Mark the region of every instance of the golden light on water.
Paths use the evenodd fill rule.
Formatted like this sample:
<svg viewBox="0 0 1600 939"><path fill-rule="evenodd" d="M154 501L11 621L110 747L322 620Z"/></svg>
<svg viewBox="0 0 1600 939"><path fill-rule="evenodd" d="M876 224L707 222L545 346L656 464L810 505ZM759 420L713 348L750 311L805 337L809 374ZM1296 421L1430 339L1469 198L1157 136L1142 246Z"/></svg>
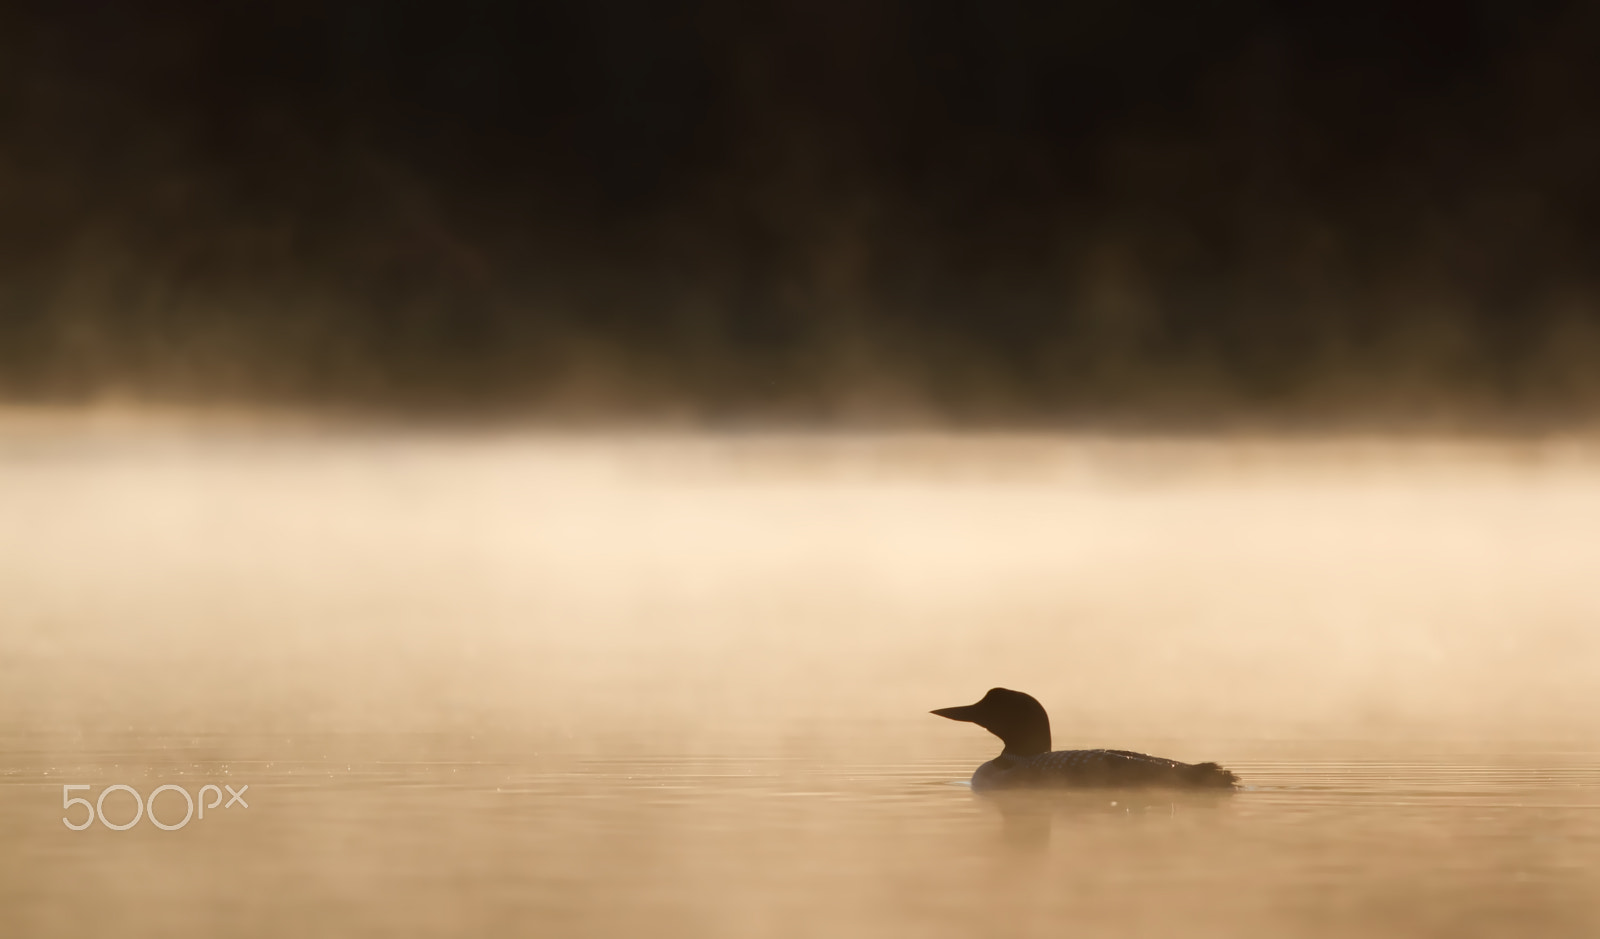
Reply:
<svg viewBox="0 0 1600 939"><path fill-rule="evenodd" d="M963 934L1000 916L1014 934L1049 934L1074 921L1101 935L1413 935L1422 928L1476 936L1467 913L1497 905L1557 936L1600 925L1600 775L1594 747L1600 716L1600 451L1588 443L896 435L590 435L32 428L13 428L0 444L0 695L9 747L0 828L17 849L0 861L1 909L22 934L64 935L130 921L153 933L202 935L240 903L263 910L263 936L300 914L320 917L310 934L451 934L510 925L556 934L811 935ZM1028 690L1050 709L1058 747L1122 747L1230 765L1253 787L1223 802L1071 802L993 807L955 784L998 748L981 730L928 717L928 708L971 701L993 684ZM60 821L59 782L152 787L222 775L251 783L251 809L184 831L67 832ZM73 883L96 884L99 907L62 906ZM180 885L187 906L152 900Z"/></svg>

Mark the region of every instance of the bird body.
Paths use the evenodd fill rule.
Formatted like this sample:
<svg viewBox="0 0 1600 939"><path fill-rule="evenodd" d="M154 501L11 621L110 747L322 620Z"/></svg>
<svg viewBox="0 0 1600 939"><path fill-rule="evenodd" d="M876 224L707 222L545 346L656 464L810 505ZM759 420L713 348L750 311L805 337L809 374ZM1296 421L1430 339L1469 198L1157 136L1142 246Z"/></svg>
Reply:
<svg viewBox="0 0 1600 939"><path fill-rule="evenodd" d="M1233 789L1238 776L1214 763L1189 764L1130 751L1103 749L1051 751L1049 721L1043 706L1028 694L994 687L975 705L935 710L931 713L955 720L976 723L1002 739L1006 746L1001 755L981 765L971 778L974 790L1057 787L1159 787Z"/></svg>

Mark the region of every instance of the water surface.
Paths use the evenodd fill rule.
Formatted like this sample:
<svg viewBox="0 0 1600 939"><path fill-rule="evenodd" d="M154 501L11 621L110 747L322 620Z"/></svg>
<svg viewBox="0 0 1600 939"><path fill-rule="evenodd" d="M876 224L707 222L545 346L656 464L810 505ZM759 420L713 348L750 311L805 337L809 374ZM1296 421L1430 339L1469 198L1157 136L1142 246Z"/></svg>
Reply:
<svg viewBox="0 0 1600 939"><path fill-rule="evenodd" d="M852 437L590 438L33 430L0 437L0 934L11 936L627 935L1590 936L1600 932L1600 465L1585 446ZM971 702L996 683L1031 691L1051 710L1058 746L1114 746L1230 765L1248 786L1232 796L1100 792L978 797L963 782L997 747L981 730L927 716L929 708ZM64 826L63 784L197 791L206 784L246 786L248 807L216 808L178 830ZM133 797L113 792L106 815L131 818ZM184 806L169 790L158 816L175 823Z"/></svg>

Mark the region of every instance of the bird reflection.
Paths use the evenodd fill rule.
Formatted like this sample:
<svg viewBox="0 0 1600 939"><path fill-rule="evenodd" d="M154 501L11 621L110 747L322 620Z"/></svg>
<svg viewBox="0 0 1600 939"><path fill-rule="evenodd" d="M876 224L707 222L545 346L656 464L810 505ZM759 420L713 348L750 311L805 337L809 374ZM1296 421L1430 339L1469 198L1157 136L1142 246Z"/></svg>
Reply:
<svg viewBox="0 0 1600 939"><path fill-rule="evenodd" d="M1130 819L1173 818L1190 813L1215 811L1226 800L1213 793L1159 793L1116 791L1003 790L999 791L976 791L973 797L999 815L1001 822L1001 838L1008 848L1026 852L1042 852L1047 850L1057 825L1068 831L1092 818L1121 817Z"/></svg>

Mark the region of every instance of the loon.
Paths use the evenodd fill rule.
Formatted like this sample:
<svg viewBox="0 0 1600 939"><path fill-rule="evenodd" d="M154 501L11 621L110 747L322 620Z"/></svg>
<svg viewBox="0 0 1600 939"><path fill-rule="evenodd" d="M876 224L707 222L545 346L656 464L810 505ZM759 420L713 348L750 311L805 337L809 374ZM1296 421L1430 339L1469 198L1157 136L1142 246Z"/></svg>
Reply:
<svg viewBox="0 0 1600 939"><path fill-rule="evenodd" d="M930 713L949 719L975 723L999 737L1006 744L1000 756L981 765L971 777L973 790L1052 787L1097 786L1233 789L1239 777L1215 763L1188 764L1129 751L1104 749L1051 751L1049 720L1044 707L1031 695L1003 688L993 688L977 704L937 709Z"/></svg>

